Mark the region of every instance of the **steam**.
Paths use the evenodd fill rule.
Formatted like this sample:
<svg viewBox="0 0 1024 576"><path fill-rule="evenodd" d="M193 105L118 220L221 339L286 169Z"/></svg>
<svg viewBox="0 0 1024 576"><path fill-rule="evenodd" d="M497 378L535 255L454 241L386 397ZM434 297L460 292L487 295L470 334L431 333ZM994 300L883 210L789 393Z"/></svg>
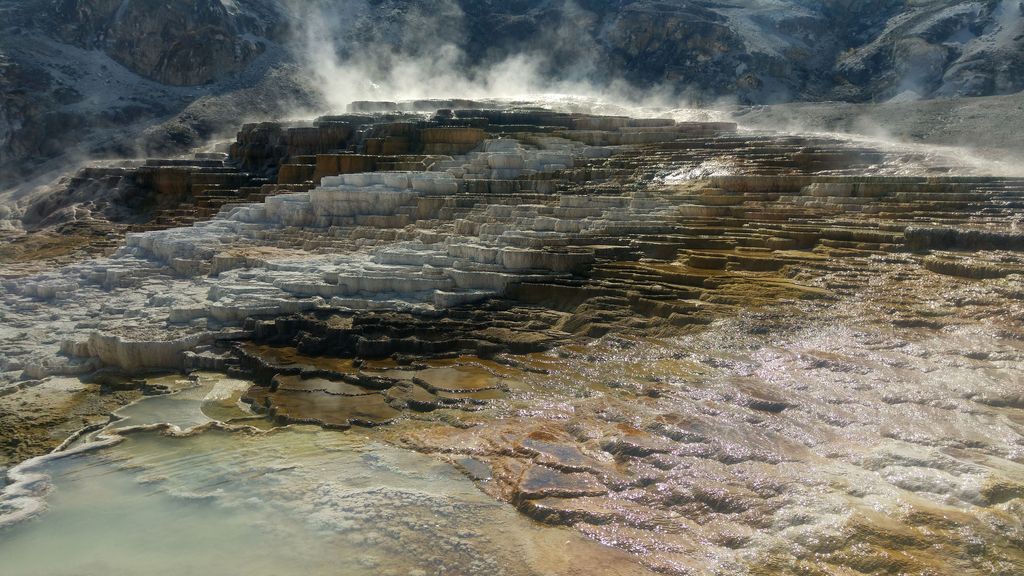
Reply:
<svg viewBox="0 0 1024 576"><path fill-rule="evenodd" d="M782 133L799 134L843 140L853 145L869 147L892 153L907 163L887 167L888 171L898 174L920 175L935 167L946 167L961 175L982 175L1012 177L1024 177L1024 158L1015 144L1021 123L1006 116L1006 110L1021 100L1021 96L1003 96L1003 105L995 106L990 99L973 99L872 104L828 103L797 103L732 109L730 117L743 126Z"/></svg>
<svg viewBox="0 0 1024 576"><path fill-rule="evenodd" d="M597 56L607 52L600 47L599 17L572 0L551 0L549 13L560 15L530 28L529 37L508 46L472 46L469 30L473 23L456 0L393 2L386 0L316 0L291 6L303 15L292 40L295 57L310 74L312 89L320 93L326 112L344 112L356 100L401 101L428 99L457 99L519 101L563 111L640 116L653 115L683 120L724 120L736 102L725 99L702 108L687 100L677 84L641 89L614 75ZM1024 176L1024 165L1013 151L964 147L960 136L975 143L981 141L966 134L939 135L935 144L908 137L943 121L927 102L911 103L930 90L923 84L940 75L946 56L943 48L913 38L902 44L899 92L890 109L831 103L826 114L816 110L817 122L803 116L801 104L793 105L786 119L766 127L782 131L843 137L854 143L940 159L944 165L971 172ZM1005 31L1017 32L1022 25L1020 0L1001 0L997 7L997 25ZM906 165L908 171L922 168Z"/></svg>
<svg viewBox="0 0 1024 576"><path fill-rule="evenodd" d="M369 25L372 7L363 1L308 5L303 2L304 23L294 40L294 54L308 70L329 111L344 111L350 102L361 100L401 101L406 100L458 98L479 100L494 99L550 103L557 107L578 106L585 100L607 112L646 109L667 110L690 107L676 96L676 89L668 86L640 89L619 78L602 78L597 55L601 53L590 31L597 25L598 17L570 0L562 0L559 20L541 26L540 31L529 38L530 45L502 55L493 47L474 59L464 50L466 16L456 2L448 0L429 4L429 10L419 5L387 15L395 20L383 29Z"/></svg>

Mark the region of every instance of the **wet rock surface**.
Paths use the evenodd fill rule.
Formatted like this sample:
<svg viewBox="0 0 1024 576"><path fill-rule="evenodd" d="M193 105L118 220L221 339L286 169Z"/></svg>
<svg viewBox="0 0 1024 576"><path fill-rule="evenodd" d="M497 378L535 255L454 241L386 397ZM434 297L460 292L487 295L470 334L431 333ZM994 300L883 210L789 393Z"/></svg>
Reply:
<svg viewBox="0 0 1024 576"><path fill-rule="evenodd" d="M624 552L595 543L571 531L540 526L477 490L456 468L425 455L389 446L369 436L295 425L263 432L248 426L218 424L214 419L253 422L237 404L240 382L206 373L197 375L194 385L172 395L147 399L117 411L119 420L58 456L22 466L11 474L25 482L0 489L0 518L5 532L0 544L8 574L54 574L89 566L117 575L140 571L168 575L184 570L245 571L252 574L313 573L385 574L487 573L512 575L601 573L627 575L651 574ZM9 523L19 512L32 517L32 522ZM110 521L94 526L96 515L111 514ZM94 527L84 533L76 527L84 522ZM56 545L62 554L43 553ZM60 498L47 497L48 492L59 492Z"/></svg>
<svg viewBox="0 0 1024 576"><path fill-rule="evenodd" d="M0 397L0 466L11 466L27 459L53 450L83 427L105 424L113 410L136 399L141 395L138 391L132 390L102 394L99 385L82 384L78 379L54 379L17 392L10 390L8 394Z"/></svg>
<svg viewBox="0 0 1024 576"><path fill-rule="evenodd" d="M94 373L101 368L139 376L155 370L215 370L252 382L238 388L240 407L220 406L221 420L282 427L305 424L362 434L447 461L491 496L544 524L562 526L631 554L638 564L661 573L1013 573L1021 567L1022 423L1021 374L1024 277L1018 218L1024 180L963 173L940 157L874 149L827 138L740 132L731 124L557 113L537 108L488 108L465 101L442 112L418 113L401 103L361 102L348 114L300 125L254 124L242 128L227 160L128 168L114 188L130 185L181 206L128 235L110 257L4 280L0 304L1 400L39 406L23 384Z"/></svg>
<svg viewBox="0 0 1024 576"><path fill-rule="evenodd" d="M401 444L457 461L469 458L486 470L480 486L542 522L573 526L599 540L630 549L656 570L676 574L716 566L724 573L835 573L853 567L875 573L957 569L982 575L1020 567L1016 508L988 495L990 487L1020 484L1019 416L1007 411L1019 382L1020 335L1017 305L998 304L1000 289L980 290L973 282L946 277L936 281L928 272L864 261L863 280L884 276L886 288L835 288L858 294L830 305L788 303L713 324L698 333L658 341L605 338L586 348L565 348L529 359L548 371L543 376L525 375L527 386L513 389L507 402L490 404L491 417L464 430L445 424L400 423L389 430ZM973 553L972 537L986 541L986 553Z"/></svg>

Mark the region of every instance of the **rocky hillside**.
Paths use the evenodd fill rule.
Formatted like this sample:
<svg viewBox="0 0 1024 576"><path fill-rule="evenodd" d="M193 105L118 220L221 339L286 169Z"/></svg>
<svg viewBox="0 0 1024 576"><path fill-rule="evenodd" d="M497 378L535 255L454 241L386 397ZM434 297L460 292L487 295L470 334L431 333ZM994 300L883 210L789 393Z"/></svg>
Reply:
<svg viewBox="0 0 1024 576"><path fill-rule="evenodd" d="M525 84L512 63L528 63L533 87L553 78L604 86L614 82L705 103L725 98L745 104L833 100L859 102L1016 93L1024 88L1024 23L1021 1L755 0L749 2L548 0L312 0L0 0L0 189L50 169L65 168L68 158L172 151L193 147L243 120L325 108L324 72L357 90L398 66L433 74L436 67L456 68L471 81L483 74L507 74L503 87ZM361 85L346 76L352 62L359 62Z"/></svg>
<svg viewBox="0 0 1024 576"><path fill-rule="evenodd" d="M137 156L141 151L174 150L198 145L224 127L227 117L280 113L285 105L310 100L297 78L298 70L285 56L278 15L264 12L257 2L241 11L224 2L72 0L0 1L0 164L1 184L11 184L27 175L63 167L67 160L82 156ZM45 162L55 158L61 161L53 166Z"/></svg>
<svg viewBox="0 0 1024 576"><path fill-rule="evenodd" d="M600 85L619 79L643 88L666 87L704 102L731 96L743 103L771 103L814 100L874 101L893 98L976 96L1012 93L1024 89L1024 4L1018 0L961 1L851 0L646 1L604 0L450 0L441 3L422 0L377 0L368 14L325 12L325 21L335 24L339 46L347 53L365 52L367 44L411 55L433 52L439 41L460 46L468 64L493 66L519 53L537 61L541 73L552 78L585 78Z"/></svg>

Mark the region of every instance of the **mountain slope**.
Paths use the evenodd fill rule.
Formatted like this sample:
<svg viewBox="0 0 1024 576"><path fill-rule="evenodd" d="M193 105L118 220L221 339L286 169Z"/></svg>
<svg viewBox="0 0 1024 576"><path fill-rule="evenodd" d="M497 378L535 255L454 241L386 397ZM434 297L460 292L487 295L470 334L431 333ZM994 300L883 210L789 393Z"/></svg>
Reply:
<svg viewBox="0 0 1024 576"><path fill-rule="evenodd" d="M7 188L74 158L172 152L197 145L242 121L321 110L353 98L396 98L477 87L484 92L554 88L603 90L615 85L615 94L712 104L722 99L744 104L837 100L859 102L1005 94L1024 90L1024 4L1018 0L955 1L843 0L662 1L534 0L247 0L0 0L0 188Z"/></svg>

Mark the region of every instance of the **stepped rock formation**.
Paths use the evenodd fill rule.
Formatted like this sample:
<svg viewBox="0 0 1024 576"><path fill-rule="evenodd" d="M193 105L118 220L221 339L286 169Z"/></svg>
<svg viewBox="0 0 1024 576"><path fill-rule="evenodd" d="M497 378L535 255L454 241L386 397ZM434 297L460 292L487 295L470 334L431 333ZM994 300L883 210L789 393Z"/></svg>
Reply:
<svg viewBox="0 0 1024 576"><path fill-rule="evenodd" d="M331 430L360 427L373 437L448 460L487 493L543 523L565 526L634 555L636 561L660 573L1011 573L1024 564L1021 363L1024 353L1024 244L1019 213L1024 206L1024 179L973 174L937 155L857 146L839 139L741 131L735 124L563 113L532 107L496 108L469 100L416 103L356 102L349 113L306 122L246 124L226 154L86 169L30 211L40 224L100 232L99 257L65 265L71 253L50 246L51 263L10 269L0 291L0 406L32 407L65 430L72 418L95 424L97 409L162 390L148 375L162 371L214 370L253 381L240 398L252 411L235 423L315 424ZM5 460L23 457L63 440L9 418L0 422ZM53 416L72 393L66 420Z"/></svg>
<svg viewBox="0 0 1024 576"><path fill-rule="evenodd" d="M925 98L1012 94L1022 91L1024 13L1019 0L900 2L891 0L831 1L759 0L732 4L708 1L578 1L382 0L378 1L180 0L0 0L0 192L23 185L26 178L64 171L65 163L85 158L185 152L234 128L241 109L253 120L291 116L295 110L323 110L339 88L356 87L391 96L441 77L439 90L450 91L496 73L495 86L529 90L571 80L575 88L625 86L644 96L652 91L710 104L721 98L746 105L797 101L904 102ZM329 85L340 76L348 79L339 86ZM332 66L335 59L351 67Z"/></svg>

